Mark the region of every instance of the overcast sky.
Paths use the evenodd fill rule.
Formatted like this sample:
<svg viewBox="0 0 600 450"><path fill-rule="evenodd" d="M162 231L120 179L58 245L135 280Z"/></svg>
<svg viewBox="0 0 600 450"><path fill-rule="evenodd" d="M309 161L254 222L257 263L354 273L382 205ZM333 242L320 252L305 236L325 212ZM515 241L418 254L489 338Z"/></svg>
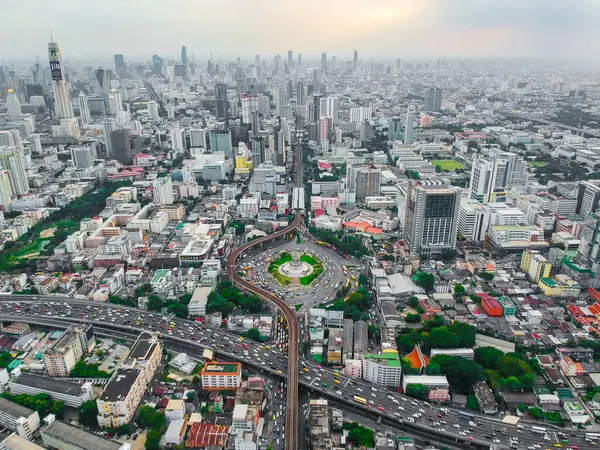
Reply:
<svg viewBox="0 0 600 450"><path fill-rule="evenodd" d="M600 54L600 0L101 0L1 0L4 17L0 31L0 59L33 59L37 53L44 60L51 29L65 59L107 56L122 52L127 60L148 60L154 52L168 58L178 57L182 45L187 45L188 53L203 61L212 50L214 58L260 54L269 57L278 53L285 57L288 49L308 55L319 55L322 50L341 59L349 59L354 49L358 50L361 58L376 57L449 57L453 56L595 58Z"/></svg>

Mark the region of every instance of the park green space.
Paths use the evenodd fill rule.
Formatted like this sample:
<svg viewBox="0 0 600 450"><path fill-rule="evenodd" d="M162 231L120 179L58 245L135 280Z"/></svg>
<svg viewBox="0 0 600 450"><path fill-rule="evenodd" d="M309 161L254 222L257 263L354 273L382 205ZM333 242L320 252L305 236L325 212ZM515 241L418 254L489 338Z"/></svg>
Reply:
<svg viewBox="0 0 600 450"><path fill-rule="evenodd" d="M544 167L548 165L548 163L543 161L529 161L527 162L528 166L535 168L540 168Z"/></svg>
<svg viewBox="0 0 600 450"><path fill-rule="evenodd" d="M465 169L464 165L458 161L454 160L434 160L433 159L432 164L439 167L442 170L447 170L452 171L456 170Z"/></svg>

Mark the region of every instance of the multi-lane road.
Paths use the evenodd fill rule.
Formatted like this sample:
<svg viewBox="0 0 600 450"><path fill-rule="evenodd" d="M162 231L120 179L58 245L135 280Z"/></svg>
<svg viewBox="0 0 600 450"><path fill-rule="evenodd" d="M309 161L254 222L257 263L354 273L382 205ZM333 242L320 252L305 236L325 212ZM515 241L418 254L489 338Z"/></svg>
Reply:
<svg viewBox="0 0 600 450"><path fill-rule="evenodd" d="M298 450L298 346L299 341L297 317L295 311L281 298L251 283L238 275L236 266L238 258L255 247L260 247L264 244L270 244L278 240L292 238L302 221L302 211L298 208L294 213L294 219L286 228L244 244L234 249L229 256L227 262L227 273L231 281L239 287L257 295L273 304L280 309L288 324L287 363L287 371L288 377L286 415L285 422L288 433L284 441L284 450ZM296 156L296 187L302 183L302 156L300 150Z"/></svg>
<svg viewBox="0 0 600 450"><path fill-rule="evenodd" d="M213 349L216 353L229 356L261 370L265 370L287 378L290 389L288 357L281 351L246 340L241 342L238 335L182 319L166 317L160 314L116 305L92 303L84 301L65 300L55 297L11 296L0 296L0 321L10 321L64 323L90 323L105 328L137 332L146 331L159 333L166 339L172 339L191 352L206 347ZM348 377L325 368L319 368L313 360L301 358L295 373L299 384L314 391L364 409L366 413L380 415L394 421L409 432L413 429L429 430L432 436L440 433L462 442L480 445L494 445L493 439L498 439L500 448L510 448L510 438L519 438L518 449L539 445L543 448L550 448L560 437L549 429L548 434L549 440L545 440L543 435L532 433L530 425L516 426L502 423L497 419L474 414L473 426L460 417L457 410L449 409L447 415L438 407L390 391L377 388L359 379ZM585 442L584 433L573 431L574 437L568 432L569 445L576 445L580 448L595 448ZM297 422L290 428L286 418L286 442L289 438L289 432L297 428ZM367 405L362 405L354 401L355 394L367 400ZM115 337L119 337L119 332L115 330Z"/></svg>

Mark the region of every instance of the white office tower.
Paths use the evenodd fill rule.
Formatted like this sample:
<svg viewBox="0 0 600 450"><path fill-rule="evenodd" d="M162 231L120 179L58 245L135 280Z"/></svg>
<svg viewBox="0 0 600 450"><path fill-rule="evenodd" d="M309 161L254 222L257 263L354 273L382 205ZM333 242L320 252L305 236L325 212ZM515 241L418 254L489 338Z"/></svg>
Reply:
<svg viewBox="0 0 600 450"><path fill-rule="evenodd" d="M411 252L417 255L427 255L440 254L444 249L455 249L460 206L461 194L459 188L452 186L417 184L413 186L412 182L407 186L406 197L406 204L404 226L404 237Z"/></svg>
<svg viewBox="0 0 600 450"><path fill-rule="evenodd" d="M167 106L167 115L168 119L174 119L175 117L175 108L173 104L174 103L168 103Z"/></svg>
<svg viewBox="0 0 600 450"><path fill-rule="evenodd" d="M81 91L78 98L80 110L80 116L82 125L87 125L91 124L91 115L89 106L88 97Z"/></svg>
<svg viewBox="0 0 600 450"><path fill-rule="evenodd" d="M6 170L0 170L0 207L4 213L4 211L12 211L12 201L14 197L12 190L12 184L10 172Z"/></svg>
<svg viewBox="0 0 600 450"><path fill-rule="evenodd" d="M113 147L112 149L111 133L117 130L117 124L115 119L108 119L102 122L104 130L103 132L106 151L107 155L112 155Z"/></svg>
<svg viewBox="0 0 600 450"><path fill-rule="evenodd" d="M70 98L64 73L62 59L58 44L51 42L49 45L49 58L53 92L55 104L54 107L56 114L60 119L68 119L74 117L73 109Z"/></svg>
<svg viewBox="0 0 600 450"><path fill-rule="evenodd" d="M21 110L21 105L18 97L12 89L8 89L7 98L6 97L7 110L9 117L11 121L17 120L21 120L23 116Z"/></svg>
<svg viewBox="0 0 600 450"><path fill-rule="evenodd" d="M408 145L412 143L413 135L414 131L415 111L414 107L409 107L407 112L404 130L404 138L403 142Z"/></svg>
<svg viewBox="0 0 600 450"><path fill-rule="evenodd" d="M131 122L131 125L132 131L139 133L141 133L141 132L143 128L141 123L139 120L135 120Z"/></svg>
<svg viewBox="0 0 600 450"><path fill-rule="evenodd" d="M185 131L178 126L176 126L170 130L171 147L177 155L181 155L185 153L185 137L184 135Z"/></svg>
<svg viewBox="0 0 600 450"><path fill-rule="evenodd" d="M242 121L247 124L252 124L252 113L254 112L258 113L259 107L258 97L254 95L242 94Z"/></svg>
<svg viewBox="0 0 600 450"><path fill-rule="evenodd" d="M170 175L166 175L168 176L158 178L153 181L153 203L158 204L173 204L174 200L172 182Z"/></svg>
<svg viewBox="0 0 600 450"><path fill-rule="evenodd" d="M507 192L514 187L525 187L527 179L527 165L523 157L513 153L497 150L492 152L486 157L481 156L473 161L469 190L469 198L477 200L483 204L493 202L502 202L506 200Z"/></svg>
<svg viewBox="0 0 600 450"><path fill-rule="evenodd" d="M77 169L81 169L91 167L93 163L93 153L91 147L71 147L71 158L74 164Z"/></svg>
<svg viewBox="0 0 600 450"><path fill-rule="evenodd" d="M123 105L122 96L120 91L116 89L112 89L108 97L108 109L109 114L116 115L123 110Z"/></svg>
<svg viewBox="0 0 600 450"><path fill-rule="evenodd" d="M14 129L10 130L0 130L0 147L7 146L7 147L16 146L21 148L22 144L20 133L18 129Z"/></svg>
<svg viewBox="0 0 600 450"><path fill-rule="evenodd" d="M29 190L25 158L23 152L16 145L11 147L0 147L0 164L4 170L7 170L10 174L12 182L12 190L13 196L26 194Z"/></svg>
<svg viewBox="0 0 600 450"><path fill-rule="evenodd" d="M339 100L337 97L329 96L330 97L320 98L320 114L323 116L332 117L332 122L335 126L338 122L338 108ZM367 115L369 115L369 120L371 115L367 110ZM369 110L372 108L362 108Z"/></svg>
<svg viewBox="0 0 600 450"><path fill-rule="evenodd" d="M159 119L159 114L158 105L156 101L152 100L147 103L148 111L148 116L149 120L154 121L158 121Z"/></svg>

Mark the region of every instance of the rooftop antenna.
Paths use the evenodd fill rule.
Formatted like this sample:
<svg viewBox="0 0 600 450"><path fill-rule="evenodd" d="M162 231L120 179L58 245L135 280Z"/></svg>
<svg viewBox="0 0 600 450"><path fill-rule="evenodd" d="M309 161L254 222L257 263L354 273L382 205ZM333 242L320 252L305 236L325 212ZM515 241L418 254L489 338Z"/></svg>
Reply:
<svg viewBox="0 0 600 450"><path fill-rule="evenodd" d="M51 42L54 42L52 30L50 29L51 38Z"/></svg>

